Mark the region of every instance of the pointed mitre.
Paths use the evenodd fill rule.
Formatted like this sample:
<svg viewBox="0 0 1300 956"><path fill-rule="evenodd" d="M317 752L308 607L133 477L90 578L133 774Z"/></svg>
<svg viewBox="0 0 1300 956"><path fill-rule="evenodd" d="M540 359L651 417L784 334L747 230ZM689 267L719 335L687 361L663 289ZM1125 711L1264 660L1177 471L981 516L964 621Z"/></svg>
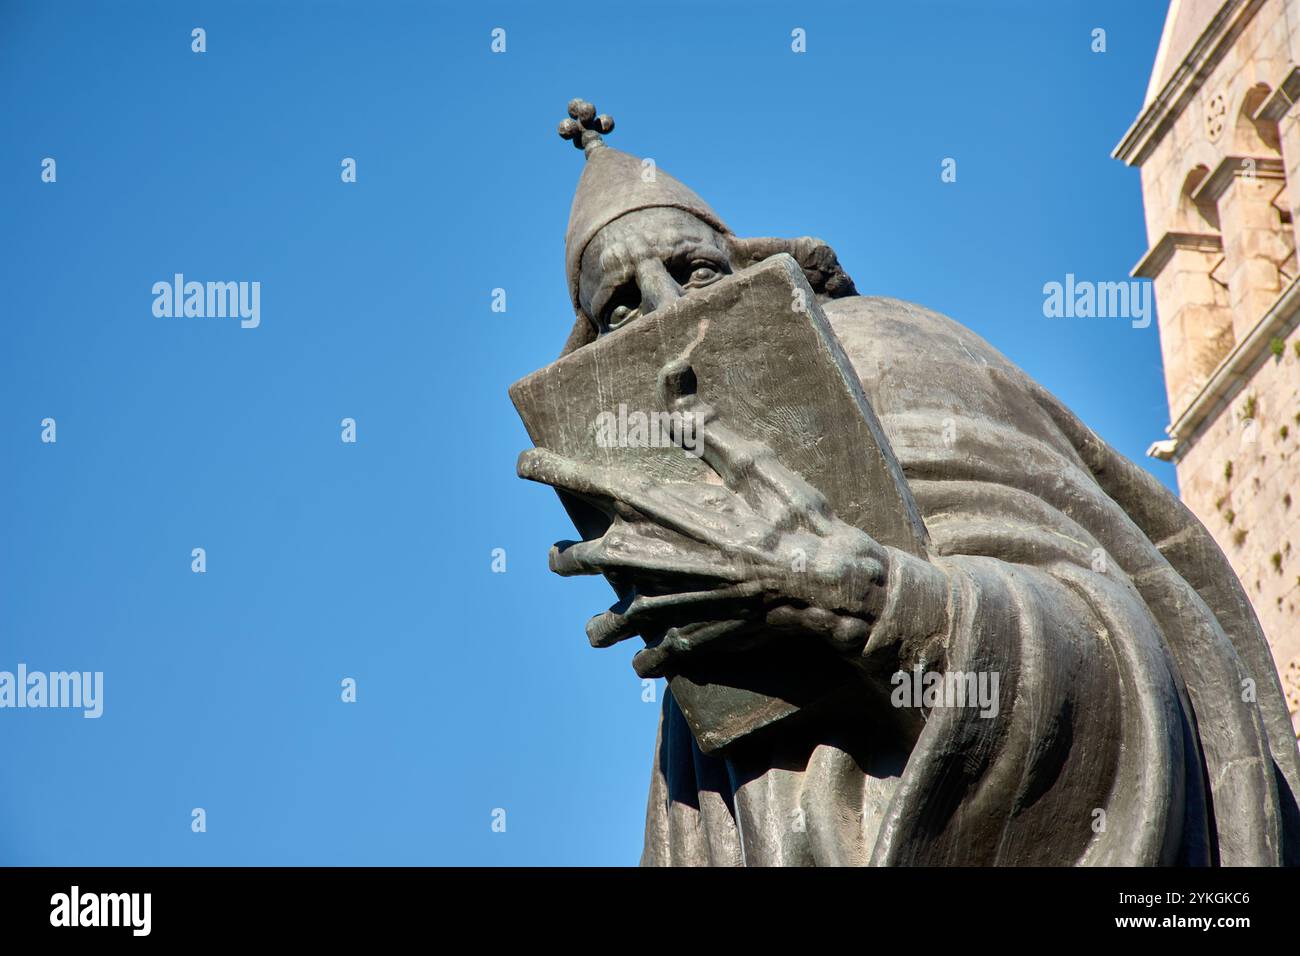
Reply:
<svg viewBox="0 0 1300 956"><path fill-rule="evenodd" d="M586 161L572 204L566 237L566 274L572 301L581 321L585 321L578 300L578 286L583 252L601 228L624 215L642 209L664 207L683 209L726 235L731 233L717 215L700 197L673 177L633 156L610 147L603 141L603 135L613 130L613 119L607 115L596 116L595 107L576 98L568 106L569 117L558 126L560 135L585 151Z"/></svg>

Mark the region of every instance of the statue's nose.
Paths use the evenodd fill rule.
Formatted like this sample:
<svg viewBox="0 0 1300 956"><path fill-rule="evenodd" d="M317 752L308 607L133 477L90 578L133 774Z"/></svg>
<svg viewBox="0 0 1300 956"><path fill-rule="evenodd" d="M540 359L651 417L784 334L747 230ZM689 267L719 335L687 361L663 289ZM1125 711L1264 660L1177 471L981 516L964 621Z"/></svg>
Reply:
<svg viewBox="0 0 1300 956"><path fill-rule="evenodd" d="M661 260L654 258L643 262L638 269L637 280L641 296L641 314L643 315L665 306L683 296L682 290Z"/></svg>

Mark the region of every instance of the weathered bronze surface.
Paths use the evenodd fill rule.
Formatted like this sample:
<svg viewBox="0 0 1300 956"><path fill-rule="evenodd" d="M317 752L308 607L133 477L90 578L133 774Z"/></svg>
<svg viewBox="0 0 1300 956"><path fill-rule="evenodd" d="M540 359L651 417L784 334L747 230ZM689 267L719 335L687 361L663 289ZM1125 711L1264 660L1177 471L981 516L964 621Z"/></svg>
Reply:
<svg viewBox="0 0 1300 956"><path fill-rule="evenodd" d="M1270 654L1245 594L1208 532L1160 483L1107 446L1041 386L958 322L908 302L859 295L828 245L813 239L736 238L712 209L681 183L602 142L614 122L577 100L559 131L588 157L570 218L565 260L575 320L562 358L512 389L536 447L520 456L520 475L558 488L584 540L556 545L550 563L559 574L606 574L620 599L586 628L596 647L639 636L647 643L633 661L638 673L669 677L650 789L643 863L683 865L1067 865L1275 865L1300 861L1300 765ZM598 437L596 419L620 406L692 421L694 430L652 449Z"/></svg>

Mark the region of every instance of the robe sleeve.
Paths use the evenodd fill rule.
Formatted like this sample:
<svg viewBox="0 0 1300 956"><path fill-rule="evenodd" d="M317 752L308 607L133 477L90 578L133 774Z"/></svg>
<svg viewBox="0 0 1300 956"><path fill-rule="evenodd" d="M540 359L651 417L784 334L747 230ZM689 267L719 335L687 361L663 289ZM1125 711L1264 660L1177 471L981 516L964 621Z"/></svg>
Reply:
<svg viewBox="0 0 1300 956"><path fill-rule="evenodd" d="M1141 601L1124 583L1065 562L1045 569L979 556L944 557L929 563L897 552L891 565L886 606L864 651L863 662L878 676L890 668L980 678L989 687L996 674L996 710L949 699L922 709L924 723L881 827L871 862L877 865L1060 865L1067 862L1108 865L1152 865L1208 862L1203 791L1181 687L1157 628Z"/></svg>

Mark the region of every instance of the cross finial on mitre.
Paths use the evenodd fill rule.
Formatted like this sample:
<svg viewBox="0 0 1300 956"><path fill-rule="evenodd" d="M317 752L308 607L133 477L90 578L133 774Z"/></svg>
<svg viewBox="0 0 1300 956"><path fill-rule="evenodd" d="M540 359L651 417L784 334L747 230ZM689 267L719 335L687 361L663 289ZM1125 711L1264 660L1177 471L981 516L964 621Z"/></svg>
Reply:
<svg viewBox="0 0 1300 956"><path fill-rule="evenodd" d="M575 98L568 103L569 118L562 121L558 127L559 136L567 140L571 140L575 147L582 149L589 157L593 151L604 146L602 135L611 132L614 128L614 119L607 114L597 115L594 105L584 100Z"/></svg>

